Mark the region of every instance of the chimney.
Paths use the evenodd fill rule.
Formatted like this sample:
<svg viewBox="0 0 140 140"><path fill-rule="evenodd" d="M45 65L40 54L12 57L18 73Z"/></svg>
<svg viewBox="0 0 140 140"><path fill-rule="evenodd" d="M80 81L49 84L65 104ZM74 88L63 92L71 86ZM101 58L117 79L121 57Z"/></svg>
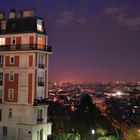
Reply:
<svg viewBox="0 0 140 140"><path fill-rule="evenodd" d="M12 19L16 17L16 10L15 9L11 9L9 13L9 18Z"/></svg>
<svg viewBox="0 0 140 140"><path fill-rule="evenodd" d="M26 9L28 10L23 10L22 15L23 13L23 17L33 17L35 14L33 9Z"/></svg>
<svg viewBox="0 0 140 140"><path fill-rule="evenodd" d="M4 14L2 10L0 10L0 20L4 19Z"/></svg>

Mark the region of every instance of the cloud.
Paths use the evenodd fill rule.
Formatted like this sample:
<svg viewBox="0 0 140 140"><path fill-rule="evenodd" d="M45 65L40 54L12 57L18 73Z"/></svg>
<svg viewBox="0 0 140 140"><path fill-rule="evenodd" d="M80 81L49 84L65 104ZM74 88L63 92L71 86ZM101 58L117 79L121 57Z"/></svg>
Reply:
<svg viewBox="0 0 140 140"><path fill-rule="evenodd" d="M87 20L85 18L81 17L77 19L77 22L81 24L83 24L87 23Z"/></svg>
<svg viewBox="0 0 140 140"><path fill-rule="evenodd" d="M74 12L69 11L65 11L61 13L60 14L59 16L56 20L57 24L68 24L74 21L75 19L75 17Z"/></svg>
<svg viewBox="0 0 140 140"><path fill-rule="evenodd" d="M120 7L109 7L105 9L104 12L105 15L110 16L115 19L118 23L123 25L127 27L129 28L127 29L136 30L140 29L140 14L139 16L135 16L131 17L133 16L130 17L128 10L129 10L128 8Z"/></svg>
<svg viewBox="0 0 140 140"><path fill-rule="evenodd" d="M126 10L125 8L113 7L109 7L105 9L104 12L105 15L109 15L113 17L120 14L124 13Z"/></svg>
<svg viewBox="0 0 140 140"><path fill-rule="evenodd" d="M121 23L129 28L129 29L136 30L140 28L140 16L136 16L138 17L126 18L124 18L120 19L120 23Z"/></svg>
<svg viewBox="0 0 140 140"><path fill-rule="evenodd" d="M83 16L77 15L79 14L73 11L63 11L59 13L58 14L55 20L55 26L57 27L68 26L76 23L77 25L77 23L82 24L88 23L87 22L86 18L82 17Z"/></svg>

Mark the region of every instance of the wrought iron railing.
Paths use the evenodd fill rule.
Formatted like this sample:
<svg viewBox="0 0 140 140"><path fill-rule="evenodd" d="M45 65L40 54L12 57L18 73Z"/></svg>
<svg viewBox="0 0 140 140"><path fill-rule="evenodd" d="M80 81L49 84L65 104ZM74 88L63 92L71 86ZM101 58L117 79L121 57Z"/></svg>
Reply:
<svg viewBox="0 0 140 140"><path fill-rule="evenodd" d="M43 123L44 119L42 118L37 118L37 124Z"/></svg>
<svg viewBox="0 0 140 140"><path fill-rule="evenodd" d="M45 67L45 65L43 64L38 64L38 68L44 69Z"/></svg>
<svg viewBox="0 0 140 140"><path fill-rule="evenodd" d="M42 99L44 98L38 98L34 99L34 106L41 105L47 105L48 104L48 100L46 98Z"/></svg>
<svg viewBox="0 0 140 140"><path fill-rule="evenodd" d="M48 45L44 45L34 44L21 44L17 45L1 45L0 47L0 51L21 51L36 50L43 51L52 52L52 47Z"/></svg>
<svg viewBox="0 0 140 140"><path fill-rule="evenodd" d="M38 82L38 86L44 86L44 82L40 81Z"/></svg>

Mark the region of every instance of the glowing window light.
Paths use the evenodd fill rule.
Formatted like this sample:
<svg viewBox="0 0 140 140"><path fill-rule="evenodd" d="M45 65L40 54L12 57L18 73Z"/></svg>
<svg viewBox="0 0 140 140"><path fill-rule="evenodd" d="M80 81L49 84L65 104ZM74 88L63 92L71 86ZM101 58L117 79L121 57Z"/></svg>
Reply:
<svg viewBox="0 0 140 140"><path fill-rule="evenodd" d="M0 38L0 45L5 45L5 41L6 43L5 39L6 38Z"/></svg>

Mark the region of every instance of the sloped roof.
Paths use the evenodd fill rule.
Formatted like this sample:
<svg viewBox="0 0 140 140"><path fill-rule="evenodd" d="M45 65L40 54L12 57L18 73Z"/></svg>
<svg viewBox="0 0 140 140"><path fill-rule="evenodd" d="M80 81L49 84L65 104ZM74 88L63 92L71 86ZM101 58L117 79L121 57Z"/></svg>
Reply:
<svg viewBox="0 0 140 140"><path fill-rule="evenodd" d="M44 31L42 32L37 31L37 19L41 19L42 20L41 18L35 17L19 17L21 18L16 18L4 20L1 20L0 23L1 21L5 21L7 22L6 29L7 30L2 30L0 26L0 34L6 34L21 33L25 33L36 32L44 34L46 34L45 28L44 26L44 22L43 25Z"/></svg>

